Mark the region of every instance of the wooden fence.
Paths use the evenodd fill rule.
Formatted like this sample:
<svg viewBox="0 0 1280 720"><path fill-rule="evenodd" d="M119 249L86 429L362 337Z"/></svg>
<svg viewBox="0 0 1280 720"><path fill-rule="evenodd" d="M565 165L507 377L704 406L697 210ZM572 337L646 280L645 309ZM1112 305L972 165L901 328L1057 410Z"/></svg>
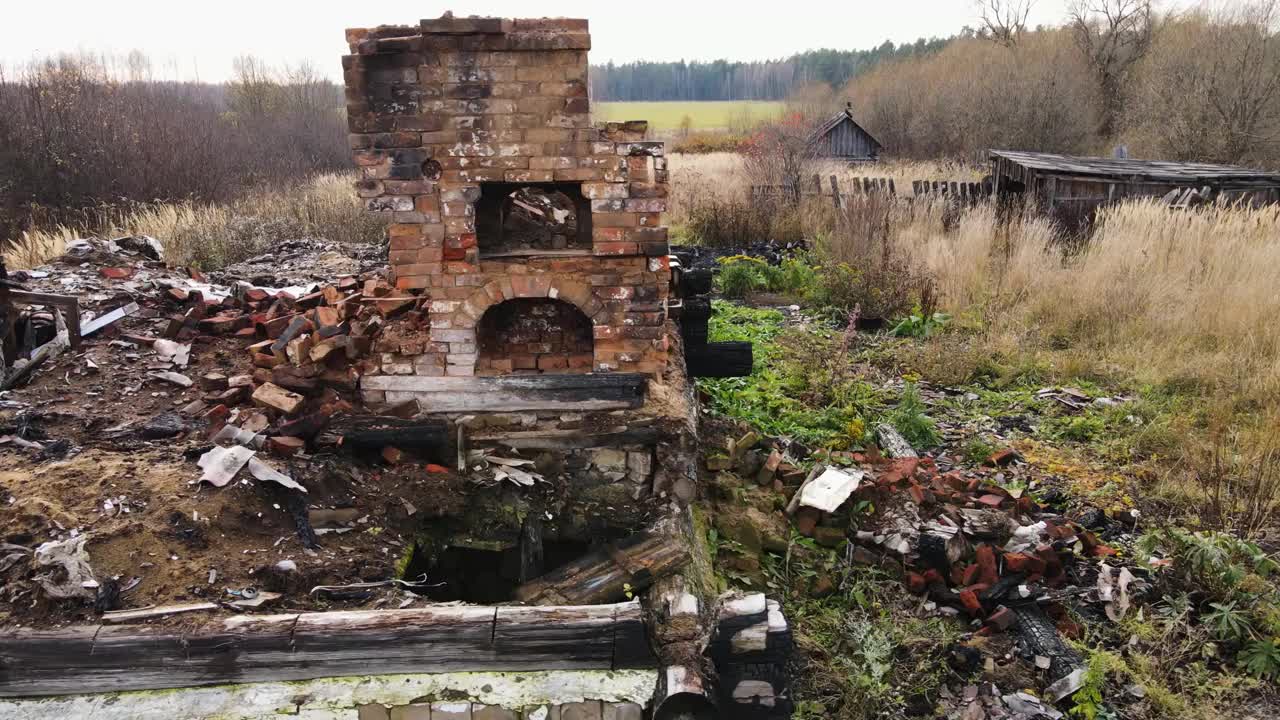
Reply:
<svg viewBox="0 0 1280 720"><path fill-rule="evenodd" d="M828 196L839 199L843 194L858 195L886 194L892 196L898 195L894 179L882 177L854 177L846 188L841 188L838 178L832 174L828 179L830 188L825 188L820 176L815 174L810 182L800 187L789 185L755 185L751 187L751 198L756 199L783 197L797 200L801 197ZM991 196L990 185L975 182L938 180L912 180L911 184L912 194L918 197L929 195L944 196L964 202L976 202Z"/></svg>

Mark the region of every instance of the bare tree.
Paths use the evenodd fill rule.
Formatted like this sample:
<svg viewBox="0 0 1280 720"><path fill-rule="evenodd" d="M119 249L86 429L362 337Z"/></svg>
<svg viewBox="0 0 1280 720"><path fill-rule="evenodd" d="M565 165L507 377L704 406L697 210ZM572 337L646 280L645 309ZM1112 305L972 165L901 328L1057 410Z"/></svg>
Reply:
<svg viewBox="0 0 1280 720"><path fill-rule="evenodd" d="M1278 0L1266 0L1223 12L1214 26L1217 44L1228 52L1215 54L1208 94L1211 105L1221 120L1224 137L1223 155L1228 161L1237 162L1261 147L1275 143L1280 131L1280 36L1277 32Z"/></svg>
<svg viewBox="0 0 1280 720"><path fill-rule="evenodd" d="M1170 158L1235 163L1275 164L1280 144L1280 0L1252 0L1229 8L1192 10L1164 24L1159 41L1134 74L1127 112L1129 129L1154 152Z"/></svg>
<svg viewBox="0 0 1280 720"><path fill-rule="evenodd" d="M1018 36L1026 31L1028 17L1036 0L976 0L980 19L987 36L999 44L1010 46L1016 43Z"/></svg>
<svg viewBox="0 0 1280 720"><path fill-rule="evenodd" d="M743 159L745 172L753 184L780 186L784 196L793 204L799 204L802 184L811 162L816 158L816 145L812 142L813 125L799 113L790 113L778 121L760 126L755 133L744 145Z"/></svg>
<svg viewBox="0 0 1280 720"><path fill-rule="evenodd" d="M274 71L261 59L251 55L242 55L233 60L233 79L228 83L229 99L233 110L247 118L260 119L269 115L279 103L279 85Z"/></svg>
<svg viewBox="0 0 1280 720"><path fill-rule="evenodd" d="M1154 14L1151 0L1074 0L1069 10L1068 23L1077 46L1084 55L1092 70L1102 95L1102 107L1099 130L1101 137L1108 138L1114 134L1123 106L1123 97L1130 71L1150 50L1154 33Z"/></svg>

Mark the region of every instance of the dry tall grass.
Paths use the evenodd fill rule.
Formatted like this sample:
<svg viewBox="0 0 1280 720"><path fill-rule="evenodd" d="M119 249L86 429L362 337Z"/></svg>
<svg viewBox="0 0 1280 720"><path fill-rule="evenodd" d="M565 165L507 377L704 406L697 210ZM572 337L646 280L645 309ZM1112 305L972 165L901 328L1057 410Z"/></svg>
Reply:
<svg viewBox="0 0 1280 720"><path fill-rule="evenodd" d="M893 219L893 236L901 248L932 275L943 306L976 331L930 349L939 365L980 365L995 357L1025 367L1047 368L1046 382L1100 381L1140 391L1160 408L1157 424L1144 431L1133 450L1156 461L1148 464L1156 481L1147 491L1184 508L1195 508L1203 521L1213 524L1252 513L1268 516L1280 497L1273 482L1264 498L1236 490L1254 486L1261 457L1274 459L1275 427L1280 418L1280 302L1275 279L1280 273L1280 208L1254 209L1211 206L1188 212L1173 212L1150 201L1104 209L1089 243L1078 254L1064 257L1050 222L1031 211L1000 224L993 205L978 206L964 213L950 232L941 231L937 204L900 204ZM1205 462L1224 453L1235 459L1230 465ZM1236 475L1222 475L1223 467L1237 468Z"/></svg>
<svg viewBox="0 0 1280 720"><path fill-rule="evenodd" d="M167 203L141 204L127 210L113 210L96 214L87 226L73 227L61 225L24 232L15 240L16 248L5 257L15 267L33 267L58 254L68 241L85 236L149 235L164 243L167 262L214 268L267 250L273 243L288 239L317 238L341 242L378 242L383 238L384 222L364 209L353 189L354 174L324 174L283 190L274 188L247 193L228 204Z"/></svg>
<svg viewBox="0 0 1280 720"><path fill-rule="evenodd" d="M1280 407L1280 296L1274 281L1280 271L1280 209L1210 208L1176 213L1149 201L1103 210L1093 238L1081 254L1065 260L1050 244L1052 229L1042 217L1027 215L1001 228L992 206L981 206L965 214L952 234L907 227L900 235L940 282L945 302L957 311L980 310L993 332L1026 347L1054 347L1099 366L1126 368L1139 382L1180 384Z"/></svg>

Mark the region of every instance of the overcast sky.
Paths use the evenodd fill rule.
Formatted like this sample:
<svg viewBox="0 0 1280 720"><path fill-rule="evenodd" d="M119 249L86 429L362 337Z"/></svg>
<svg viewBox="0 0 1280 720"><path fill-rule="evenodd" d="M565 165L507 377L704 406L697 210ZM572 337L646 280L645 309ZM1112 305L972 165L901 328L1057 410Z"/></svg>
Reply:
<svg viewBox="0 0 1280 720"><path fill-rule="evenodd" d="M797 0L763 3L692 0L657 0L622 2L495 0L445 4L348 0L28 0L0 0L0 63L10 66L52 53L84 51L122 55L134 49L144 50L163 74L214 81L227 79L234 56L250 53L277 63L309 59L333 78L340 77L339 56L346 52L343 28L413 23L451 8L456 15L587 17L593 37L592 62L644 60L766 59L817 48L866 49L888 40L901 44L921 37L946 36L978 21L973 0ZM1031 23L1060 23L1067 0L1036 0Z"/></svg>

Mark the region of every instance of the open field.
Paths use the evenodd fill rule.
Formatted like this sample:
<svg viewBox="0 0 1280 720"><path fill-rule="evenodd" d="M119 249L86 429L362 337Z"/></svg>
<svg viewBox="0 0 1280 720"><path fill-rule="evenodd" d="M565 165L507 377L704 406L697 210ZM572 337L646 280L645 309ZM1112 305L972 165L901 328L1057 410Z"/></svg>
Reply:
<svg viewBox="0 0 1280 720"><path fill-rule="evenodd" d="M677 130L687 115L691 120L691 130L744 129L776 117L781 114L785 103L772 101L705 101L701 102L603 102L593 103L593 118L598 121L648 120L652 129L658 132Z"/></svg>

